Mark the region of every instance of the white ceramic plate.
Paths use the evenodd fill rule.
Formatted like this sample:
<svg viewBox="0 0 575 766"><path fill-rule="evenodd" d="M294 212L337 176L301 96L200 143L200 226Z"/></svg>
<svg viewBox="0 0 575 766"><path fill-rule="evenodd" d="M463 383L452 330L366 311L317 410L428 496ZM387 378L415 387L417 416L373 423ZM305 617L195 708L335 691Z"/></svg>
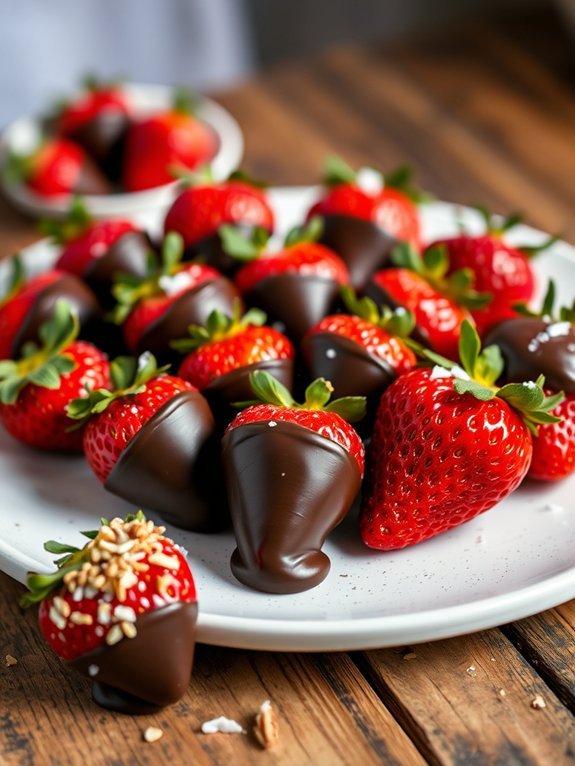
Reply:
<svg viewBox="0 0 575 766"><path fill-rule="evenodd" d="M211 164L215 179L224 179L239 166L243 155L243 136L239 125L227 110L208 98L200 97L198 104L198 116L213 128L219 139L219 149ZM102 217L132 215L139 212L166 209L172 202L179 186L178 181L140 192L84 196L85 203L93 216ZM22 211L33 216L63 217L69 209L69 196L48 199L34 193L22 184L9 184L2 181L2 187L6 196ZM3 132L0 142L0 168L7 152L11 150L21 154L31 151L36 147L41 134L40 120L35 117L23 117L10 124ZM125 84L125 89L136 114L144 116L169 107L172 103L174 87L159 85Z"/></svg>
<svg viewBox="0 0 575 766"><path fill-rule="evenodd" d="M361 544L353 514L330 537L324 549L332 560L332 571L321 586L300 595L272 596L254 592L234 581L227 563L234 546L231 533L207 537L170 529L170 534L188 550L199 593L199 641L233 647L273 650L341 650L403 645L475 631L530 615L575 597L575 477L555 485L526 484L495 508L459 528L420 545L398 552L384 553L368 550ZM105 493L82 459L42 455L20 446L5 435L0 435L0 567L22 582L28 569L47 569L53 558L41 548L48 538L80 542L79 530L94 528L101 516L123 515L132 509L125 503ZM561 300L572 299L575 292L575 251L568 244L558 243L536 260L542 291L548 276L555 276ZM426 239L455 232L458 219L477 229L481 223L474 213L446 203L431 203L422 210ZM273 189L271 195L282 229L298 221L315 196L315 189ZM47 267L55 253L43 242L26 249L25 258L36 270ZM526 227L518 227L515 237L522 243L539 243L545 235Z"/></svg>

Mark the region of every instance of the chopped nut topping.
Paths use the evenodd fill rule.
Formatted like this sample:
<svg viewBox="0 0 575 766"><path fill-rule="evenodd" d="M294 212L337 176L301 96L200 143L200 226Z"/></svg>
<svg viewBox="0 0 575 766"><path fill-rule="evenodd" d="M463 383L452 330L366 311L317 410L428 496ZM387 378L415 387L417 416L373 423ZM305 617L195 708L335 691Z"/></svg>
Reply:
<svg viewBox="0 0 575 766"><path fill-rule="evenodd" d="M93 625L93 619L91 615L85 614L77 611L71 612L70 619L71 624L80 625Z"/></svg>
<svg viewBox="0 0 575 766"><path fill-rule="evenodd" d="M71 609L69 605L65 600L58 596L55 596L53 600L54 606L59 613L65 618L70 617Z"/></svg>
<svg viewBox="0 0 575 766"><path fill-rule="evenodd" d="M136 627L133 622L129 622L124 621L120 623L120 627L124 635L128 638L133 638L137 635L137 631Z"/></svg>
<svg viewBox="0 0 575 766"><path fill-rule="evenodd" d="M9 654L8 653L5 657L5 665L9 667L18 664L18 660L16 658Z"/></svg>
<svg viewBox="0 0 575 766"><path fill-rule="evenodd" d="M158 741L163 735L163 730L159 728L150 726L144 731L143 735L145 742L152 743Z"/></svg>
<svg viewBox="0 0 575 766"><path fill-rule="evenodd" d="M108 632L106 636L106 643L111 646L119 642L123 638L124 634L119 624L115 624Z"/></svg>
<svg viewBox="0 0 575 766"><path fill-rule="evenodd" d="M276 714L269 700L265 700L255 718L255 724L253 730L255 736L259 743L266 749L272 747L278 743L279 739L279 726Z"/></svg>
<svg viewBox="0 0 575 766"><path fill-rule="evenodd" d="M48 614L49 618L56 626L59 630L63 630L66 626L66 620L60 612L52 605L49 610Z"/></svg>
<svg viewBox="0 0 575 766"><path fill-rule="evenodd" d="M546 703L541 695L537 695L531 702L531 707L535 709L542 709L546 707Z"/></svg>
<svg viewBox="0 0 575 766"><path fill-rule="evenodd" d="M412 652L408 652L403 655L403 660L405 661L409 661L413 660L417 658L417 654L415 652L411 651Z"/></svg>
<svg viewBox="0 0 575 766"><path fill-rule="evenodd" d="M175 557L168 556L161 552L153 553L148 559L149 563L153 565L160 566L171 570L175 570L179 569L179 560Z"/></svg>

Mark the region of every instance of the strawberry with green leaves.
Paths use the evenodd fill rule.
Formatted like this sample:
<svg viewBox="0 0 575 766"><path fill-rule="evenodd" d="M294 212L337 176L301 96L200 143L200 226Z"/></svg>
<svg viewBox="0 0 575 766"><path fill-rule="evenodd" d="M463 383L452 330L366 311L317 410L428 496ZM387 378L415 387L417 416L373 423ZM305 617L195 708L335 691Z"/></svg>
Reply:
<svg viewBox="0 0 575 766"><path fill-rule="evenodd" d="M477 332L469 322L463 322L460 349L461 366L428 351L423 352L426 358L435 363L434 367L416 368L397 379L382 396L375 423L370 450L370 474L363 500L360 522L362 540L370 547L382 550L392 550L421 542L457 526L490 509L516 489L528 471L532 456L532 438L539 426L558 422L552 412L562 398L562 393L545 396L543 378L497 387L503 369L503 360L497 346L486 347L481 353Z"/></svg>
<svg viewBox="0 0 575 766"><path fill-rule="evenodd" d="M159 512L165 518L178 526L199 531L217 526L221 521L222 509L218 503L213 484L218 471L217 446L214 442L214 419L207 402L194 386L178 377L166 374L166 368L158 368L155 358L148 352L138 358L120 357L111 363L111 387L90 388L87 396L72 401L66 410L70 418L85 426L83 441L84 454L94 473L107 490L138 506L143 506Z"/></svg>
<svg viewBox="0 0 575 766"><path fill-rule="evenodd" d="M441 247L428 249L423 256L407 245L398 245L393 251L391 258L394 267L381 270L372 276L366 290L367 295L377 302L397 308L401 306L413 313L415 317L415 336L423 343L442 355L452 359L456 359L461 326L464 320L470 320L470 309L487 305L492 298L489 294L477 292L473 287L473 273L467 267L449 274L449 263L445 250Z"/></svg>
<svg viewBox="0 0 575 766"><path fill-rule="evenodd" d="M103 387L109 384L109 364L104 354L92 344L77 340L78 320L66 301L59 300L55 305L52 318L40 325L38 342L30 341L24 344L21 359L0 361L0 420L7 431L16 439L35 448L59 451L82 451L82 432L69 432L69 421L66 414L69 403L79 397L86 397L88 387Z"/></svg>
<svg viewBox="0 0 575 766"><path fill-rule="evenodd" d="M48 644L57 655L93 682L93 698L101 706L124 712L151 712L158 707L173 703L186 692L192 667L197 611L196 589L190 567L180 547L165 535L165 528L157 526L140 512L122 519L103 520L99 529L82 533L89 540L82 548L52 540L43 546L48 552L59 555L54 573L29 573L27 580L28 590L20 604L26 607L39 603L39 626Z"/></svg>
<svg viewBox="0 0 575 766"><path fill-rule="evenodd" d="M222 442L222 452L230 507L237 545L231 561L232 572L240 582L261 591L272 593L295 593L314 587L324 580L330 570L329 558L320 550L329 532L343 520L359 491L364 468L364 449L360 438L348 421L360 419L365 414L365 400L361 397L349 397L329 402L333 388L329 382L319 378L307 387L303 404L296 403L288 390L265 371L257 371L251 374L251 386L257 400L240 412L228 427Z"/></svg>

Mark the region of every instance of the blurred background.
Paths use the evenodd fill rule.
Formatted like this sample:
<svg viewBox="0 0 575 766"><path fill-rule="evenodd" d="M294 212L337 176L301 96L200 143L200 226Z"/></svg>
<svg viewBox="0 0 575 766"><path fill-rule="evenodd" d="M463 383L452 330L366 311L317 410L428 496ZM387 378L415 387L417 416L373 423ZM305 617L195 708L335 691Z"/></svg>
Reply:
<svg viewBox="0 0 575 766"><path fill-rule="evenodd" d="M99 0L0 0L0 127L23 113L36 112L69 92L88 71L104 78L119 76L131 81L182 84L213 92L231 86L258 71L284 61L313 54L333 44L375 40L387 43L462 22L489 18L504 11L546 5L546 0L373 0L163 0L116 0L110 3ZM568 12L575 2L562 0Z"/></svg>

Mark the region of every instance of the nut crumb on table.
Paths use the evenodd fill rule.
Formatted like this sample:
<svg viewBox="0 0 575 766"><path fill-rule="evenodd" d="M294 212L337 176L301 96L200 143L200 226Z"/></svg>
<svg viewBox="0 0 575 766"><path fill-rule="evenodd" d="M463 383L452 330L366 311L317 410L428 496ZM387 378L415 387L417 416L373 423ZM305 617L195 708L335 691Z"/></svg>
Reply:
<svg viewBox="0 0 575 766"><path fill-rule="evenodd" d="M277 744L279 740L279 726L277 717L270 701L266 700L262 704L259 711L256 715L253 730L254 735L262 747L267 749Z"/></svg>
<svg viewBox="0 0 575 766"><path fill-rule="evenodd" d="M8 653L5 657L5 665L9 667L18 664L18 660L16 658L9 654Z"/></svg>
<svg viewBox="0 0 575 766"><path fill-rule="evenodd" d="M546 707L546 703L541 695L537 695L532 699L531 703L531 707L534 709L542 709Z"/></svg>
<svg viewBox="0 0 575 766"><path fill-rule="evenodd" d="M152 743L158 741L163 735L163 729L151 726L143 732L143 736L144 740L148 743Z"/></svg>

